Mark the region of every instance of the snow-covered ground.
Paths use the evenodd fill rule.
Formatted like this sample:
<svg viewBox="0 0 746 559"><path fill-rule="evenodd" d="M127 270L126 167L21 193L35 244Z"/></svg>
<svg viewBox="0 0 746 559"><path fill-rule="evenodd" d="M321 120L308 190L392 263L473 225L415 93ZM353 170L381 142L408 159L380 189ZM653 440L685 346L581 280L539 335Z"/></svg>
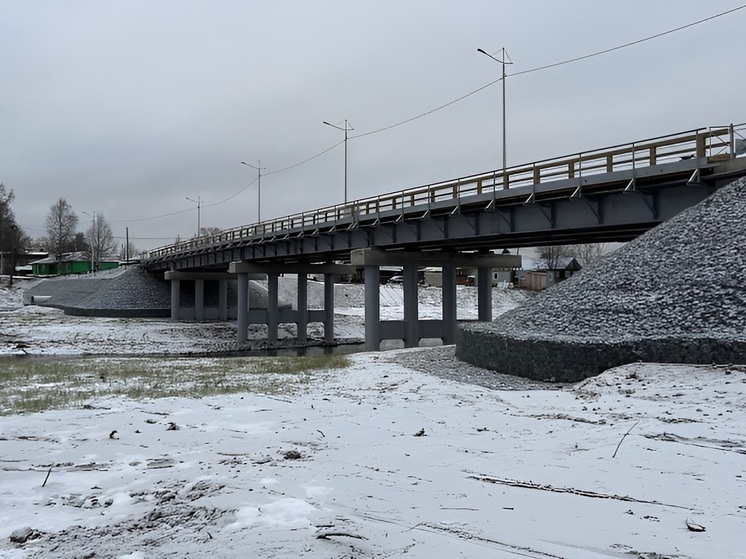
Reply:
<svg viewBox="0 0 746 559"><path fill-rule="evenodd" d="M175 323L167 319L130 318L126 319L66 316L61 310L42 306L23 306L21 290L0 289L0 355L49 354L160 354L203 353L237 350L235 322L211 322L205 323L183 322ZM341 343L363 342L364 337L364 294L362 285L340 284L335 287L335 338ZM403 320L403 292L401 286L382 285L381 290L381 320ZM496 316L519 305L528 296L521 290L493 289L493 315ZM441 317L441 290L437 288L421 288L420 293L420 317L429 319ZM458 286L458 319L477 319L476 287ZM309 282L309 308L323 308L323 283ZM248 347L264 347L266 338L266 326L251 325ZM280 291L283 300L296 301L294 278L281 278ZM281 343L288 344L296 335L296 325L281 324L278 335ZM323 324L311 323L308 329L309 338L323 341Z"/></svg>
<svg viewBox="0 0 746 559"><path fill-rule="evenodd" d="M311 382L286 394L238 394L196 399L98 399L81 408L0 417L0 557L18 559L31 557L144 559L174 557L318 557L329 558L440 557L623 558L746 558L742 539L746 526L746 373L743 368L632 363L562 390L492 390L403 366L418 350L354 354L344 371L311 373ZM4 347L25 339L30 352L70 347L67 353L87 352L99 342L107 349L129 344L133 354L152 343L197 344L203 332L195 325L150 321L72 318L50 310L19 309L6 290L0 297L0 333ZM432 366L457 375L460 364L438 348L443 361ZM41 343L45 336L55 337L55 344Z"/></svg>

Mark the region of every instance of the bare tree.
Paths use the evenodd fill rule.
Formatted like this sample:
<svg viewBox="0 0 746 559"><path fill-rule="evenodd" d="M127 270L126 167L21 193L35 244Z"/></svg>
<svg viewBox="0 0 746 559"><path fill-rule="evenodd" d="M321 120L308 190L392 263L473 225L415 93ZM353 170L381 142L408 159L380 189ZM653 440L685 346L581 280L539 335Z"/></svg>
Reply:
<svg viewBox="0 0 746 559"><path fill-rule="evenodd" d="M577 245L573 248L574 257L577 259L581 266L586 267L598 260L606 254L607 250L607 245L604 243L591 243L587 244Z"/></svg>
<svg viewBox="0 0 746 559"><path fill-rule="evenodd" d="M47 234L47 239L49 243L49 251L57 257L58 261L61 260L63 254L70 245L74 243L76 234L75 232L78 222L78 218L73 211L71 205L63 198L61 198L51 206L47 216L45 226Z"/></svg>
<svg viewBox="0 0 746 559"><path fill-rule="evenodd" d="M13 260L12 256L19 246L19 242L25 238L25 234L16 224L15 217L10 205L14 198L14 194L12 190L7 190L4 184L0 182L0 275L10 271L12 277Z"/></svg>
<svg viewBox="0 0 746 559"><path fill-rule="evenodd" d="M89 244L88 256L90 256L92 261L97 265L105 258L113 256L116 251L117 245L114 240L112 231L101 212L94 212L92 223L86 234Z"/></svg>
<svg viewBox="0 0 746 559"><path fill-rule="evenodd" d="M546 268L550 270L554 270L559 268L560 261L564 258L571 255L570 247L563 245L554 245L548 246L537 247L537 249L539 259Z"/></svg>
<svg viewBox="0 0 746 559"><path fill-rule="evenodd" d="M119 258L124 261L137 257L141 252L130 240L129 242L120 244Z"/></svg>

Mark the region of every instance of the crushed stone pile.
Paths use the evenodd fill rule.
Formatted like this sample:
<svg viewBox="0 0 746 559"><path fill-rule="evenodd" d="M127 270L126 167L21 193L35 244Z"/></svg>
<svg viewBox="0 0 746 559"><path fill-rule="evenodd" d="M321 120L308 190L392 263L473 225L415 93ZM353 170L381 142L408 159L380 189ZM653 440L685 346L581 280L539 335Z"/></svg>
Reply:
<svg viewBox="0 0 746 559"><path fill-rule="evenodd" d="M68 314L98 316L134 316L147 317L170 316L170 285L162 279L148 274L138 267L100 272L93 276L68 276L43 280L24 291L24 303L56 307L64 310Z"/></svg>
<svg viewBox="0 0 746 559"><path fill-rule="evenodd" d="M171 283L159 276L147 273L139 266L98 272L94 275L68 276L44 279L24 291L24 304L33 304L58 308L64 310L66 314L81 316L124 317L171 317ZM266 282L251 280L249 284L251 308L266 309L268 299ZM206 308L218 306L218 291L217 282L205 282L204 303ZM194 287L188 282L182 282L180 293L181 307L194 308ZM235 280L227 282L229 317L236 317L237 287ZM279 308L290 308L291 303L281 296Z"/></svg>
<svg viewBox="0 0 746 559"><path fill-rule="evenodd" d="M741 179L719 190L706 200L653 229L584 271L546 291L490 323L464 325L459 329L456 352L459 358L482 367L535 379L571 382L598 374L609 368L631 362L746 363L746 179Z"/></svg>

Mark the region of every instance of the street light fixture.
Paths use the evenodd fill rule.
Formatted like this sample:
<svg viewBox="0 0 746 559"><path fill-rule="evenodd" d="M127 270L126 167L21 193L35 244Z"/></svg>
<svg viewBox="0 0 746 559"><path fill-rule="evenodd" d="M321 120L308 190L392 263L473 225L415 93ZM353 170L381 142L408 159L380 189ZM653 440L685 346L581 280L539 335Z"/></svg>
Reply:
<svg viewBox="0 0 746 559"><path fill-rule="evenodd" d="M505 48L501 48L502 55L501 59L499 59L478 47L477 51L487 56L502 65L502 145L502 151L503 181L505 181L506 159L506 95L505 91L506 85L506 72L505 68L506 64L513 64L506 52Z"/></svg>
<svg viewBox="0 0 746 559"><path fill-rule="evenodd" d="M248 166L258 171L258 175L257 202L257 223L261 223L261 215L260 211L261 207L261 171L266 168L261 167L261 162L259 159L257 166L252 165L242 161L241 164Z"/></svg>
<svg viewBox="0 0 746 559"><path fill-rule="evenodd" d="M193 202L197 204L197 225L198 223L197 232L197 237L201 236L200 235L201 229L201 199L198 195L197 200L191 199L193 198L186 197L186 199Z"/></svg>
<svg viewBox="0 0 746 559"><path fill-rule="evenodd" d="M344 131L344 202L346 206L348 199L348 186L347 159L347 150L348 132L354 130L354 129L348 126L348 121L349 120L345 119L344 124L344 128L330 123L326 121L323 121L323 124L327 125L334 128L338 130Z"/></svg>

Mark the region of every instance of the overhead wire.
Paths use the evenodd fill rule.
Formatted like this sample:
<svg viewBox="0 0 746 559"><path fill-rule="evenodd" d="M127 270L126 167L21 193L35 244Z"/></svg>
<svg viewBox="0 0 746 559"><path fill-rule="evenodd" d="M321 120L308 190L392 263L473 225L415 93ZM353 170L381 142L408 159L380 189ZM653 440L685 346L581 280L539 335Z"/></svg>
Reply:
<svg viewBox="0 0 746 559"><path fill-rule="evenodd" d="M513 77L545 70L585 60L620 50L663 37L707 22L725 16L746 8L746 3L736 7L690 23L619 45L584 55L509 74L505 77ZM370 131L348 136L348 139L358 139L393 129L420 119L449 107L474 95L502 81L501 77L434 108L398 122ZM278 174L295 168L305 164L325 154L347 141L343 140L308 158L291 165L263 174L267 176ZM133 222L157 219L192 211L192 208L155 216L137 219L127 220ZM224 203L237 196L256 182L258 178L227 198L202 207L213 207ZM116 220L120 222L126 220Z"/></svg>
<svg viewBox="0 0 746 559"><path fill-rule="evenodd" d="M712 20L746 8L745 4L732 9L662 32L640 39L585 55L561 61L506 75L506 77L517 76L557 67L591 58L626 48L665 36ZM350 140L371 135L404 125L444 109L502 81L502 77L465 94L460 97L430 110L396 123L364 133L350 136Z"/></svg>

